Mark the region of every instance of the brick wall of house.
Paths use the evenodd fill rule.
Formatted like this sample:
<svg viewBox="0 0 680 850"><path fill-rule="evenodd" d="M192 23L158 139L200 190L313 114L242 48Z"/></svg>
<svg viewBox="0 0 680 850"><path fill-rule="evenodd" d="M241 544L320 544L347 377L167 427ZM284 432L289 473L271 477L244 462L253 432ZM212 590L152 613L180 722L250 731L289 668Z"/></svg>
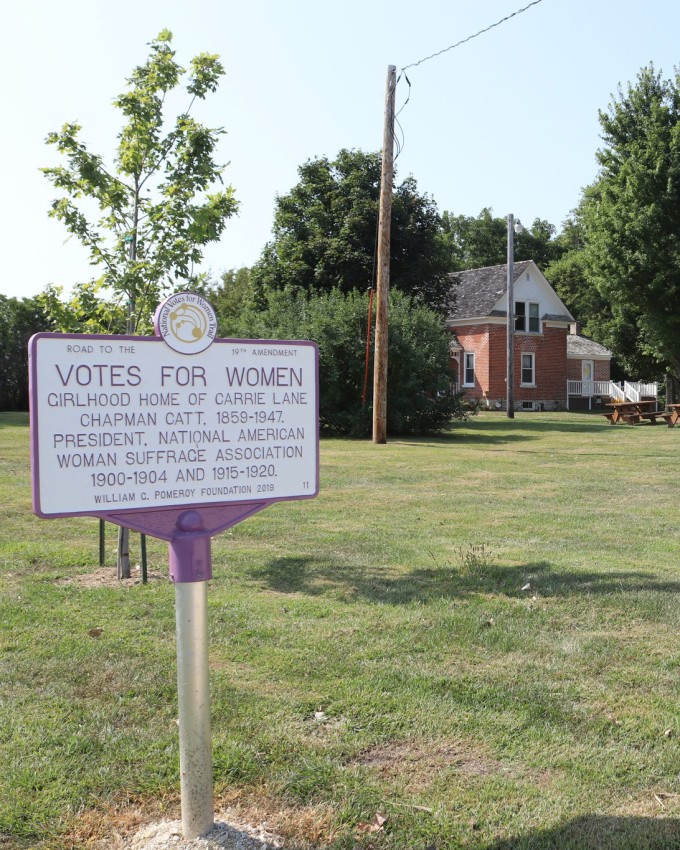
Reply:
<svg viewBox="0 0 680 850"><path fill-rule="evenodd" d="M541 334L516 334L514 338L515 359L514 364L514 396L516 405L521 406L522 401L529 401L544 405L548 409L565 406L567 370L566 343L567 327L544 327ZM484 399L494 408L498 402L504 403L506 396L506 368L507 330L505 324L482 323L482 324L455 327L455 332L465 352L475 352L475 388L464 387L467 398ZM535 357L535 387L521 387L521 353L533 353Z"/></svg>
<svg viewBox="0 0 680 850"><path fill-rule="evenodd" d="M556 407L566 403L567 389L566 383L567 369L566 344L567 327L544 327L542 335L516 335L515 340L515 397L517 401L534 401L543 403L548 407ZM521 370L521 353L534 353L535 359L536 387L532 388L520 386Z"/></svg>
<svg viewBox="0 0 680 850"><path fill-rule="evenodd" d="M611 361L609 360L602 361L596 360L594 363L594 380L599 381L609 381L611 376Z"/></svg>
<svg viewBox="0 0 680 850"><path fill-rule="evenodd" d="M462 387L467 398L480 399L485 396L488 390L489 382L489 328L493 327L487 323L468 325L456 328L456 335L463 349L460 361L460 376L461 386L465 378L465 364L464 353L475 353L475 387Z"/></svg>
<svg viewBox="0 0 680 850"><path fill-rule="evenodd" d="M568 358L567 363L567 377L569 380L580 381L582 378L582 359Z"/></svg>
<svg viewBox="0 0 680 850"><path fill-rule="evenodd" d="M593 360L594 380L599 381L610 381L610 360ZM582 380L582 359L576 358L569 358L567 361L567 375L568 379L578 381ZM591 358L582 358L586 360Z"/></svg>

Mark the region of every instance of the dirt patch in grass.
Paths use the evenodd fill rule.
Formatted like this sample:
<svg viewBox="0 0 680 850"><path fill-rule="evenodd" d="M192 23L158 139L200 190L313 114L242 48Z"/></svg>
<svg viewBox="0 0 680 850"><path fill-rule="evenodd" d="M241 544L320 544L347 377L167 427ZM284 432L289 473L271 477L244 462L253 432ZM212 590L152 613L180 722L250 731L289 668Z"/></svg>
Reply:
<svg viewBox="0 0 680 850"><path fill-rule="evenodd" d="M410 777L411 782L420 780L418 784L428 784L436 774L444 768L451 767L460 773L470 776L484 776L496 774L508 774L512 771L499 761L460 741L443 742L403 742L383 744L365 751L357 758L356 763L376 771L387 778L405 774Z"/></svg>
<svg viewBox="0 0 680 850"><path fill-rule="evenodd" d="M312 805L297 807L283 804L281 800L269 795L266 791L242 792L236 790L217 796L216 803L221 813L220 817L243 824L260 824L276 834L286 848L294 847L299 849L323 847L331 843L338 833L334 825L334 812L329 805Z"/></svg>
<svg viewBox="0 0 680 850"><path fill-rule="evenodd" d="M99 850L120 850L138 832L149 824L169 817L176 818L180 817L180 803L178 797L174 795L166 799L130 799L121 794L117 799L83 811L74 819L64 841L65 846L88 848Z"/></svg>
<svg viewBox="0 0 680 850"><path fill-rule="evenodd" d="M667 817L672 816L676 818L680 815L680 794L666 792L662 790L656 791L647 791L641 796L633 798L616 809L616 815L621 816L652 817Z"/></svg>
<svg viewBox="0 0 680 850"><path fill-rule="evenodd" d="M142 583L141 568L138 566L131 569L132 575L129 579L118 579L116 568L110 567L101 567L91 572L79 574L75 576L60 579L55 582L59 586L74 586L86 588L105 587L133 587ZM163 580L169 580L167 576L157 572L148 571L147 576L148 582Z"/></svg>
<svg viewBox="0 0 680 850"><path fill-rule="evenodd" d="M429 786L443 770L450 769L463 777L476 778L499 776L528 781L540 788L547 788L554 780L553 771L510 766L494 758L480 748L464 741L454 740L443 742L412 741L383 744L365 751L354 762L374 771L387 781L402 777L406 779L408 788L412 790Z"/></svg>
<svg viewBox="0 0 680 850"><path fill-rule="evenodd" d="M333 826L333 814L328 807L287 807L264 791L245 791L235 790L215 795L215 830L205 838L191 842L181 839L180 802L176 794L163 799L131 800L122 799L82 813L77 818L68 834L65 846L81 847L90 850L144 850L198 848L205 850L216 848L237 848L241 850L253 850L261 847L302 850L327 846L337 834Z"/></svg>

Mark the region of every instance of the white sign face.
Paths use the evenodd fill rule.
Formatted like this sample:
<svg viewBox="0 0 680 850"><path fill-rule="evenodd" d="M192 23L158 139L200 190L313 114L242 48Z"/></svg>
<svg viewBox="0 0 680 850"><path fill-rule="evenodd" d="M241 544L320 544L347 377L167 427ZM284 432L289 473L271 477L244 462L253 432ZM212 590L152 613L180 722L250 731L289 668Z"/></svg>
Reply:
<svg viewBox="0 0 680 850"><path fill-rule="evenodd" d="M38 334L31 340L31 423L34 511L43 517L128 510L312 497L318 493L318 351L312 342L218 340L195 356L179 353L157 338L51 334ZM200 318L175 315L177 337L191 337L188 326L197 327Z"/></svg>

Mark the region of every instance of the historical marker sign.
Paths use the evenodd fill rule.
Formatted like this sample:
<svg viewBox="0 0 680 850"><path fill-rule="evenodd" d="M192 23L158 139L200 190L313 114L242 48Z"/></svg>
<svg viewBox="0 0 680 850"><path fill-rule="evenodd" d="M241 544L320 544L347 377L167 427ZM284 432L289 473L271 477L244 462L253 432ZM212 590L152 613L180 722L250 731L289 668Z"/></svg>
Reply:
<svg viewBox="0 0 680 850"><path fill-rule="evenodd" d="M30 343L33 458L34 512L44 517L143 510L252 501L270 501L314 497L318 490L318 355L314 343L217 339L207 348L191 356L172 349L161 338L54 334L37 334Z"/></svg>
<svg viewBox="0 0 680 850"><path fill-rule="evenodd" d="M181 789L183 836L190 839L206 833L214 823L210 736L207 583L212 574L210 537L277 501L314 497L319 490L318 349L313 342L214 339L218 325L211 305L195 293L177 293L162 303L155 316L156 337L37 334L29 343L30 366L33 511L43 517L93 514L170 541L170 577L175 584L176 606Z"/></svg>

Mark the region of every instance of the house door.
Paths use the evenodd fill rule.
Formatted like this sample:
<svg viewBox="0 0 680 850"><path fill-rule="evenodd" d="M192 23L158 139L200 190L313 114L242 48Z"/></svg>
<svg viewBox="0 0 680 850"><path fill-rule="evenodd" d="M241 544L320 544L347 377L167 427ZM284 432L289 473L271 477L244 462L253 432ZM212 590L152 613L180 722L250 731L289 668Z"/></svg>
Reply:
<svg viewBox="0 0 680 850"><path fill-rule="evenodd" d="M585 395L592 396L594 393L593 378L594 380L594 365L592 360L582 360L582 386L583 384L582 394Z"/></svg>
<svg viewBox="0 0 680 850"><path fill-rule="evenodd" d="M450 356L449 364L450 374L454 392L458 392L460 389L460 353L457 352Z"/></svg>

